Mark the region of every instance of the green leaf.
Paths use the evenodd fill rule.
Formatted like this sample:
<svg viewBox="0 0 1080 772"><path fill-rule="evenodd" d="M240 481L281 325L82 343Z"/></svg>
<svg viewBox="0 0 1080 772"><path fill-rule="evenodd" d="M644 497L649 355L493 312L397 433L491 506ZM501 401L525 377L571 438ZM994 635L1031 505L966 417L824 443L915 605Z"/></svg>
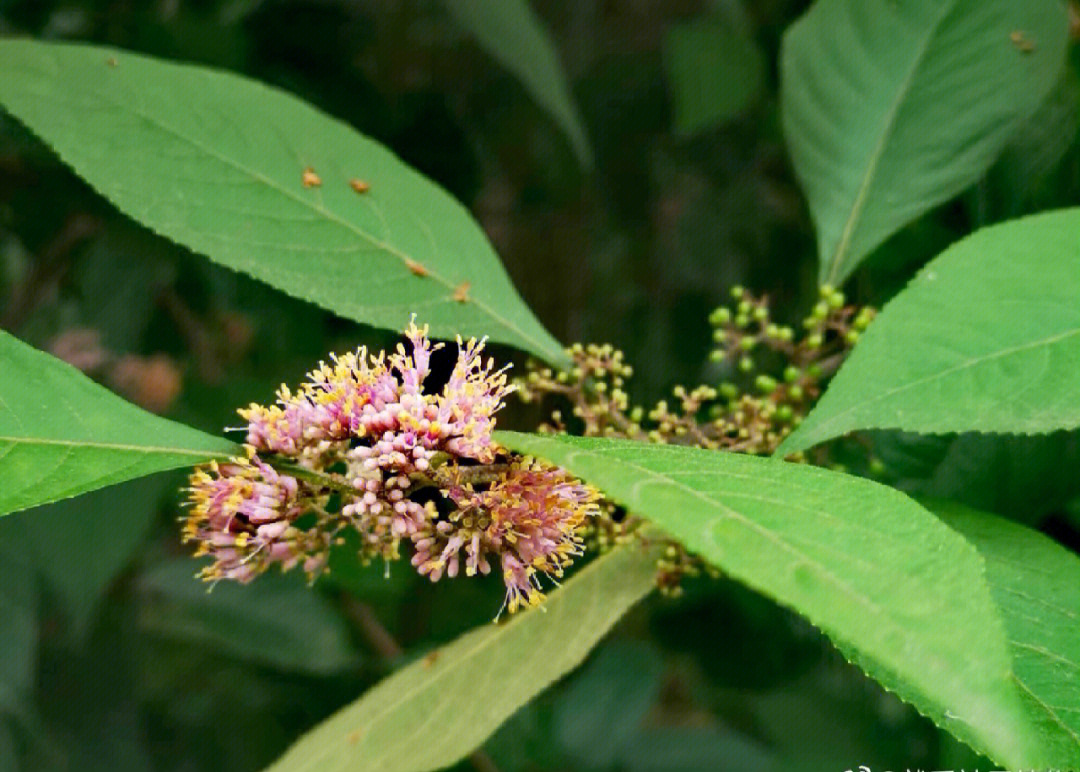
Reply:
<svg viewBox="0 0 1080 772"><path fill-rule="evenodd" d="M487 624L392 675L299 740L269 769L275 772L377 770L381 772L422 772L452 765L478 746L509 716L550 683L577 665L610 627L654 586L656 553L631 546L616 549L591 563L549 596L544 611L521 612L504 625Z"/></svg>
<svg viewBox="0 0 1080 772"><path fill-rule="evenodd" d="M870 481L808 466L694 448L617 440L498 432L498 441L515 450L543 457L571 471L654 524L728 574L804 615L885 685L944 728L1002 762L1019 765L1031 753L1014 686L1008 678L1009 662L1003 629L982 574L983 565L974 548L905 495Z"/></svg>
<svg viewBox="0 0 1080 772"><path fill-rule="evenodd" d="M1004 620L1013 662L1013 674L1021 689L1031 724L1038 726L1042 760L1036 767L1080 768L1080 625L1080 558L1040 533L1001 518L948 502L931 502L931 508L975 545L985 559L987 580Z"/></svg>
<svg viewBox="0 0 1080 772"><path fill-rule="evenodd" d="M887 428L940 433L968 431L1038 433L1080 426L1080 208L1036 215L985 228L958 242L928 264L902 292L887 304L859 342L816 407L777 450L782 456L856 429Z"/></svg>
<svg viewBox="0 0 1080 772"><path fill-rule="evenodd" d="M709 20L697 20L669 26L664 39L664 60L674 108L674 127L678 133L690 135L728 121L746 109L763 87L765 62L761 50L750 36L733 28L731 24Z"/></svg>
<svg viewBox="0 0 1080 772"><path fill-rule="evenodd" d="M266 574L248 586L223 581L212 587L195 578L197 562L184 558L161 564L142 577L141 586L148 600L141 610L140 625L147 632L193 643L217 652L289 670L325 675L339 671L356 663L346 626L331 604L310 589L299 575Z"/></svg>
<svg viewBox="0 0 1080 772"><path fill-rule="evenodd" d="M0 526L23 535L34 565L52 591L57 594L68 617L74 640L83 640L102 594L131 558L133 553L146 537L162 495L171 484L175 490L176 476L157 474L95 491L77 498L50 504L36 510L16 515Z"/></svg>
<svg viewBox="0 0 1080 772"><path fill-rule="evenodd" d="M0 480L0 515L61 499L162 470L186 466L236 453L236 446L224 440L147 413L101 387L74 368L0 331Z"/></svg>
<svg viewBox="0 0 1080 772"><path fill-rule="evenodd" d="M1023 121L1035 111L1056 81L1064 57L1067 28L1064 4L1057 0L904 0L820 0L785 33L781 57L781 104L784 133L818 233L821 283L839 285L876 246L905 224L972 184L986 171Z"/></svg>
<svg viewBox="0 0 1080 772"><path fill-rule="evenodd" d="M480 335L524 348L552 362L565 362L565 353L520 299L480 227L457 201L381 146L292 96L244 78L195 66L176 65L109 48L10 40L0 42L0 104L47 142L81 176L129 216L165 236L224 265L249 274L292 295L364 323L401 330L414 312L439 336ZM320 179L319 185L304 182L306 168ZM368 192L355 192L352 180L369 184Z"/></svg>
<svg viewBox="0 0 1080 772"><path fill-rule="evenodd" d="M576 107L554 43L547 31L526 0L443 0L443 4L459 25L474 36L481 47L493 58L517 77L534 100L543 107L566 135L578 159L587 167L592 166L592 153L581 118Z"/></svg>

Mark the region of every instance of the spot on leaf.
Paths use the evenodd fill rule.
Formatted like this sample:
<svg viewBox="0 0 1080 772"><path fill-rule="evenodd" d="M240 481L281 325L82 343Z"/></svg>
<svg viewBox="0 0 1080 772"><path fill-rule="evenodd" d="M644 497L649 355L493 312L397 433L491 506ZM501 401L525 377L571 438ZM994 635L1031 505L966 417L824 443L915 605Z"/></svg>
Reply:
<svg viewBox="0 0 1080 772"><path fill-rule="evenodd" d="M1035 45L1033 41L1029 39L1023 31L1019 30L1014 30L1009 36L1012 43L1017 49L1023 53L1032 53L1035 49Z"/></svg>
<svg viewBox="0 0 1080 772"><path fill-rule="evenodd" d="M465 303L469 301L468 292L471 286L471 282L464 281L455 288L452 296L454 300L460 303Z"/></svg>
<svg viewBox="0 0 1080 772"><path fill-rule="evenodd" d="M421 277L425 277L429 275L428 269L423 265L411 259L407 258L405 260L406 267L415 275Z"/></svg>
<svg viewBox="0 0 1080 772"><path fill-rule="evenodd" d="M302 185L307 188L321 186L322 181L318 174L310 167L306 167L302 173Z"/></svg>

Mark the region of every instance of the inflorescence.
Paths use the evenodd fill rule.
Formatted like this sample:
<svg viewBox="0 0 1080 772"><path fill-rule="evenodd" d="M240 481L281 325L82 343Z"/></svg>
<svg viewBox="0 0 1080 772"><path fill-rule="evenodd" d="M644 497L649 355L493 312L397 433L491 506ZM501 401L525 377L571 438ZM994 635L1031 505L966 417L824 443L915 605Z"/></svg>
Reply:
<svg viewBox="0 0 1080 772"><path fill-rule="evenodd" d="M576 345L567 349L575 366L560 372L530 361L527 376L517 383L519 397L526 402L553 400L549 421L540 428L550 432L579 431L587 436L610 436L762 455L772 453L801 420L822 391L823 381L835 371L874 316L873 309L848 306L843 293L826 286L798 334L794 328L774 323L767 298L753 296L741 287L732 288L733 305L719 307L708 317L715 346L709 357L720 378L712 384L673 387L673 401L661 400L651 409L631 405L625 384L634 372L622 352L609 345Z"/></svg>
<svg viewBox="0 0 1080 772"><path fill-rule="evenodd" d="M424 383L431 370L431 355L443 345L429 342L426 329L411 323L405 333L412 351L399 344L395 353L371 355L363 348L321 364L295 392L282 385L275 405L254 404L238 412L247 421L245 455L196 468L190 479L190 510L183 538L197 543L196 554L214 558L200 575L207 580L234 579L245 583L275 564L286 570L299 565L313 579L325 569L331 545L343 542L346 529L355 529L361 537L361 559L397 559L403 542L413 548L412 566L435 582L445 576L487 574L496 564L507 588L506 606L511 612L543 601L540 576L555 580L582 550L584 528L598 511L599 493L559 468L502 450L492 439L495 415L514 386L508 386L505 371L482 359L483 341L458 342L458 356L446 386L438 393L425 392Z"/></svg>

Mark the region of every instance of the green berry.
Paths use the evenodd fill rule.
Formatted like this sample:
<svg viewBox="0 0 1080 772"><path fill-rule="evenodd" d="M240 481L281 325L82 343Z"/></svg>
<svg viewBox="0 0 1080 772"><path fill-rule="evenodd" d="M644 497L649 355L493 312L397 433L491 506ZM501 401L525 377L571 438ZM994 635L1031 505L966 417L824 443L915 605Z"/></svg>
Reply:
<svg viewBox="0 0 1080 772"><path fill-rule="evenodd" d="M729 322L731 318L731 313L729 309L725 307L719 307L712 312L709 317L709 321L712 325L717 326L725 324Z"/></svg>
<svg viewBox="0 0 1080 772"><path fill-rule="evenodd" d="M789 398L795 401L801 401L804 396L804 392L801 386L796 384L789 387L787 393Z"/></svg>
<svg viewBox="0 0 1080 772"><path fill-rule="evenodd" d="M798 368L793 365L790 365L785 368L783 375L784 380L789 383L793 383L799 379L801 372Z"/></svg>
<svg viewBox="0 0 1080 772"><path fill-rule="evenodd" d="M739 360L738 367L741 372L748 373L754 369L754 361L752 357L748 356L744 356Z"/></svg>
<svg viewBox="0 0 1080 772"><path fill-rule="evenodd" d="M752 337L745 337L739 340L739 346L742 350L747 351L753 350L756 345L756 339Z"/></svg>
<svg viewBox="0 0 1080 772"><path fill-rule="evenodd" d="M764 394L770 394L776 389L777 383L775 379L767 375L761 374L755 380L755 387Z"/></svg>

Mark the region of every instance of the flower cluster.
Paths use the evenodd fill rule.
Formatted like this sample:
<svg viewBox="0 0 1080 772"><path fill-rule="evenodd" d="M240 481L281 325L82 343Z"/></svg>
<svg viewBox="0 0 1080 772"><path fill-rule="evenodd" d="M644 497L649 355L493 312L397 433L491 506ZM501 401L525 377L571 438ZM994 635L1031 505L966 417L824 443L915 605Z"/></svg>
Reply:
<svg viewBox="0 0 1080 772"><path fill-rule="evenodd" d="M515 459L497 472L497 476L482 490L468 467L449 464L438 469L437 476L443 495L453 503L454 509L448 518L431 524L413 537L416 550L411 563L435 581L445 573L452 577L458 574L463 555L466 575L490 572L489 554L498 556L503 579L508 591L507 602L511 614L521 606L535 606L543 600L538 573L553 579L561 577L566 566L582 552L582 530L589 516L597 514L599 494L562 470L527 459Z"/></svg>
<svg viewBox="0 0 1080 772"><path fill-rule="evenodd" d="M715 347L710 356L716 381L690 388L675 386L672 400L661 400L651 409L630 405L625 386L633 371L620 352L609 345L575 345L567 350L575 366L560 372L532 363L527 377L518 384L518 395L526 402L550 398L569 404L572 417L567 418L559 407L551 411L551 423L540 428L553 431L575 429L588 436L616 436L660 443L687 444L705 448L766 455L772 453L797 425L820 394L824 382L837 368L874 317L873 309L850 306L842 293L826 285L799 331L773 321L767 298L754 296L741 287L732 288L732 305L718 307L709 317Z"/></svg>
<svg viewBox="0 0 1080 772"><path fill-rule="evenodd" d="M184 530L185 540L197 542L197 553L215 559L202 573L205 578L247 581L277 562L284 569L300 565L312 578L325 568L330 548L348 527L361 534L361 558L396 559L404 542L416 549L411 564L432 580L456 575L463 560L466 574L489 573L492 560L498 562L507 590L508 609L540 603L539 574L555 579L581 550L581 532L589 515L596 513L598 494L560 469L506 453L491 440L496 414L510 390L504 371L482 357L484 341L458 339L458 355L445 385L437 394L425 391L433 354L443 345L430 343L426 329L411 323L405 333L408 343L390 354L370 354L363 348L320 364L296 391L282 385L274 405L253 404L238 412L247 421L245 455L195 469L189 489L192 508Z"/></svg>
<svg viewBox="0 0 1080 772"><path fill-rule="evenodd" d="M300 486L296 478L280 473L262 461L249 446L245 456L234 458L224 464L211 463L194 471L191 477L190 496L192 510L185 524L184 540L198 542L196 556L211 554L216 561L202 572L207 579L231 579L246 582L275 562L288 569L302 562L305 570L312 574L324 565L329 544L326 534L315 531L301 531L293 523L307 509L299 499Z"/></svg>

